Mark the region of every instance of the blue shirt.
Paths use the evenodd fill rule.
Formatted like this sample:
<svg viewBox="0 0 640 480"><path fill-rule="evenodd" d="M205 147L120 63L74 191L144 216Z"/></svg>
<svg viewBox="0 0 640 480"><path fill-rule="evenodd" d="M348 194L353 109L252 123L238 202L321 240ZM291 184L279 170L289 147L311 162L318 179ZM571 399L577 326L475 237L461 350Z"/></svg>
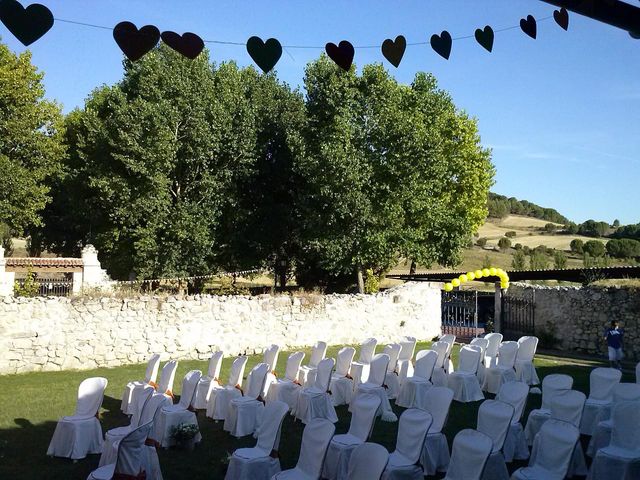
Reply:
<svg viewBox="0 0 640 480"><path fill-rule="evenodd" d="M608 328L605 332L605 337L607 341L608 346L617 349L622 347L622 342L624 330L619 328Z"/></svg>

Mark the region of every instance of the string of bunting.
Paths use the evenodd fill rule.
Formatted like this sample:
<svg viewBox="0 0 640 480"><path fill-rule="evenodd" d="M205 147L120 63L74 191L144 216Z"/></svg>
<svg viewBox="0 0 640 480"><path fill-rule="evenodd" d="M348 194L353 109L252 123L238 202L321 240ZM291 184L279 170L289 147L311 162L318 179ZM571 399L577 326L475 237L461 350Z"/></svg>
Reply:
<svg viewBox="0 0 640 480"><path fill-rule="evenodd" d="M54 21L113 31L114 40L129 60L137 61L154 48L161 40L170 47L190 59L196 59L204 48L205 43L246 46L247 52L260 69L266 73L273 69L282 56L283 48L316 49L324 48L328 56L342 69L349 70L353 62L356 49L380 48L385 59L396 68L400 65L407 46L426 45L427 42L408 43L403 35L399 35L394 39L385 39L381 45L353 46L348 40L343 40L336 44L329 42L324 47L295 45L282 45L275 37L264 41L259 36L252 36L246 43L211 40L204 40L195 33L187 32L181 35L172 31L161 32L156 26L146 25L140 28L128 21L120 22L113 28L68 20L55 19L52 13L46 6L39 4L31 4L25 8L16 0L0 0L0 20L15 37L27 47L42 37L52 28ZM518 28L513 26L495 30L487 24L485 27L476 29L473 35L452 38L451 34L445 30L438 34L433 34L428 42L434 51L448 61L451 54L453 40L475 38L478 44L491 53L493 49L495 33ZM537 22L552 19L564 30L568 30L569 16L565 8L554 10L553 15L536 20L531 14L520 20L519 27L527 35L533 39L537 38Z"/></svg>
<svg viewBox="0 0 640 480"><path fill-rule="evenodd" d="M117 281L116 283L123 285L136 285L145 283L168 282L177 282L199 280L203 280L222 277L242 277L253 274L265 272L265 269L251 269L253 270L248 270L232 272L221 272L213 274L180 277L149 279L139 280Z"/></svg>

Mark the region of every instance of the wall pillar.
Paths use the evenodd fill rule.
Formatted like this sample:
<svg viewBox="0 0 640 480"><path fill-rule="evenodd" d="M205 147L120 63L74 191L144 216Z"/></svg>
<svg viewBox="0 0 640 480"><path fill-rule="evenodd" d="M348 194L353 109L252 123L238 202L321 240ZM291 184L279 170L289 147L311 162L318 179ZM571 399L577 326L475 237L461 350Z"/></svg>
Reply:
<svg viewBox="0 0 640 480"><path fill-rule="evenodd" d="M4 255L4 249L0 244L0 296L13 296L13 292L15 275L13 272L6 272L6 259Z"/></svg>
<svg viewBox="0 0 640 480"><path fill-rule="evenodd" d="M94 246L89 244L82 249L81 256L83 263L82 281L81 288L95 288L106 289L110 288L110 279L105 270L103 270L98 259L98 253Z"/></svg>
<svg viewBox="0 0 640 480"><path fill-rule="evenodd" d="M502 300L503 290L501 289L500 282L496 282L495 285L494 308L494 332L498 333L502 333L501 319L502 315Z"/></svg>

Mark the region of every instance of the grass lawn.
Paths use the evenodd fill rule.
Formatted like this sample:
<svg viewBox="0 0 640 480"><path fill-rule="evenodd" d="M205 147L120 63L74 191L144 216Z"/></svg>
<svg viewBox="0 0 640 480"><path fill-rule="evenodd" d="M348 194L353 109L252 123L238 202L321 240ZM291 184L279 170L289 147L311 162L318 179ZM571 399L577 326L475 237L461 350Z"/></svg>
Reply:
<svg viewBox="0 0 640 480"><path fill-rule="evenodd" d="M105 376L109 381L101 412L103 430L126 424L127 420L120 410L120 399L125 384L144 375L144 365L132 365L115 368L105 368L86 371L55 372L0 376L0 479L53 479L78 480L85 479L98 462L98 455L92 455L74 464L70 460L46 457L45 453L59 417L72 414L75 407L77 388L82 379L92 376ZM161 450L159 454L164 478L170 480L189 478L198 479L223 479L225 467L221 461L228 453L239 447L254 446L254 438L235 439L222 430L222 422L216 423L198 413L203 440L194 452L175 450ZM551 373L567 373L574 377L574 387L588 394L589 371L602 363L596 360L589 365L558 357L542 357L535 360L540 378ZM295 465L298 456L303 426L288 415L284 424L280 451L282 468L289 468ZM480 402L465 404L453 402L445 432L450 443L457 432L464 428L475 427L477 411ZM378 421L375 426L372 441L382 444L390 451L394 450L398 424ZM207 370L207 361L180 361L176 376L175 393L180 394L181 379L189 369ZM345 433L348 429L350 417L346 407L338 407L339 420L335 433ZM530 395L526 415L530 409L539 407L540 395ZM232 358L224 358L221 378L226 381ZM277 371L283 372L288 353L281 352ZM251 356L246 371L261 360L261 356ZM334 356L340 347L329 347L328 356ZM622 381L634 381L632 375L626 374ZM428 348L429 342L418 344L418 349ZM398 416L404 409L393 406ZM458 351L457 347L454 351L454 361Z"/></svg>

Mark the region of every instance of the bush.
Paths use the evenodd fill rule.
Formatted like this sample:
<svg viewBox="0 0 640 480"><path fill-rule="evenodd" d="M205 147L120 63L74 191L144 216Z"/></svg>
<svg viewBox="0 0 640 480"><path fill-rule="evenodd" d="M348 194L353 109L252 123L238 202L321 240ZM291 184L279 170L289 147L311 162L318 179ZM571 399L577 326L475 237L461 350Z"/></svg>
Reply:
<svg viewBox="0 0 640 480"><path fill-rule="evenodd" d="M478 238L477 242L476 240L476 245L483 248L486 246L487 242L487 238L485 237L480 237L482 238Z"/></svg>
<svg viewBox="0 0 640 480"><path fill-rule="evenodd" d="M526 268L526 256L522 250L516 250L514 254L513 253L512 264L511 263L512 267L514 270L525 270Z"/></svg>
<svg viewBox="0 0 640 480"><path fill-rule="evenodd" d="M380 286L380 280L378 276L374 274L373 269L366 269L366 275L364 287L365 293L370 294L379 292Z"/></svg>
<svg viewBox="0 0 640 480"><path fill-rule="evenodd" d="M548 268L549 259L547 255L541 251L536 249L532 254L530 258L530 270L543 270Z"/></svg>
<svg viewBox="0 0 640 480"><path fill-rule="evenodd" d="M482 265L483 270L485 268L490 268L493 266L492 263L490 256L488 254L484 257Z"/></svg>
<svg viewBox="0 0 640 480"><path fill-rule="evenodd" d="M590 240L585 243L583 247L583 251L593 257L600 257L604 256L606 250L604 245L601 241L595 240Z"/></svg>
<svg viewBox="0 0 640 480"><path fill-rule="evenodd" d="M36 281L36 276L29 267L26 277L22 284L17 281L14 284L14 295L20 297L34 297L38 295L40 291L40 285Z"/></svg>
<svg viewBox="0 0 640 480"><path fill-rule="evenodd" d="M546 225L545 223L544 230L545 232L552 233L556 231L557 230L557 226L555 224L551 223L547 223Z"/></svg>
<svg viewBox="0 0 640 480"><path fill-rule="evenodd" d="M506 237L499 238L498 245L501 250L505 250L510 248L511 246L511 241L510 239Z"/></svg>
<svg viewBox="0 0 640 480"><path fill-rule="evenodd" d="M517 234L515 231L507 231L505 234L506 237L511 238L515 238Z"/></svg>
<svg viewBox="0 0 640 480"><path fill-rule="evenodd" d="M523 246L522 249L525 255L530 255L531 251L530 247L528 246Z"/></svg>
<svg viewBox="0 0 640 480"><path fill-rule="evenodd" d="M554 268L558 269L562 269L566 268L567 264L567 258L566 254L562 251L560 250L556 250L553 255L554 261Z"/></svg>
<svg viewBox="0 0 640 480"><path fill-rule="evenodd" d="M520 243L516 243L514 247L515 250L521 250L523 249L523 245Z"/></svg>
<svg viewBox="0 0 640 480"><path fill-rule="evenodd" d="M584 242L580 239L575 239L570 242L570 248L572 252L576 253L581 254L585 251L583 250L584 244Z"/></svg>
<svg viewBox="0 0 640 480"><path fill-rule="evenodd" d="M634 258L640 256L640 241L629 239L612 239L607 243L606 248L607 253L612 257L617 258Z"/></svg>

